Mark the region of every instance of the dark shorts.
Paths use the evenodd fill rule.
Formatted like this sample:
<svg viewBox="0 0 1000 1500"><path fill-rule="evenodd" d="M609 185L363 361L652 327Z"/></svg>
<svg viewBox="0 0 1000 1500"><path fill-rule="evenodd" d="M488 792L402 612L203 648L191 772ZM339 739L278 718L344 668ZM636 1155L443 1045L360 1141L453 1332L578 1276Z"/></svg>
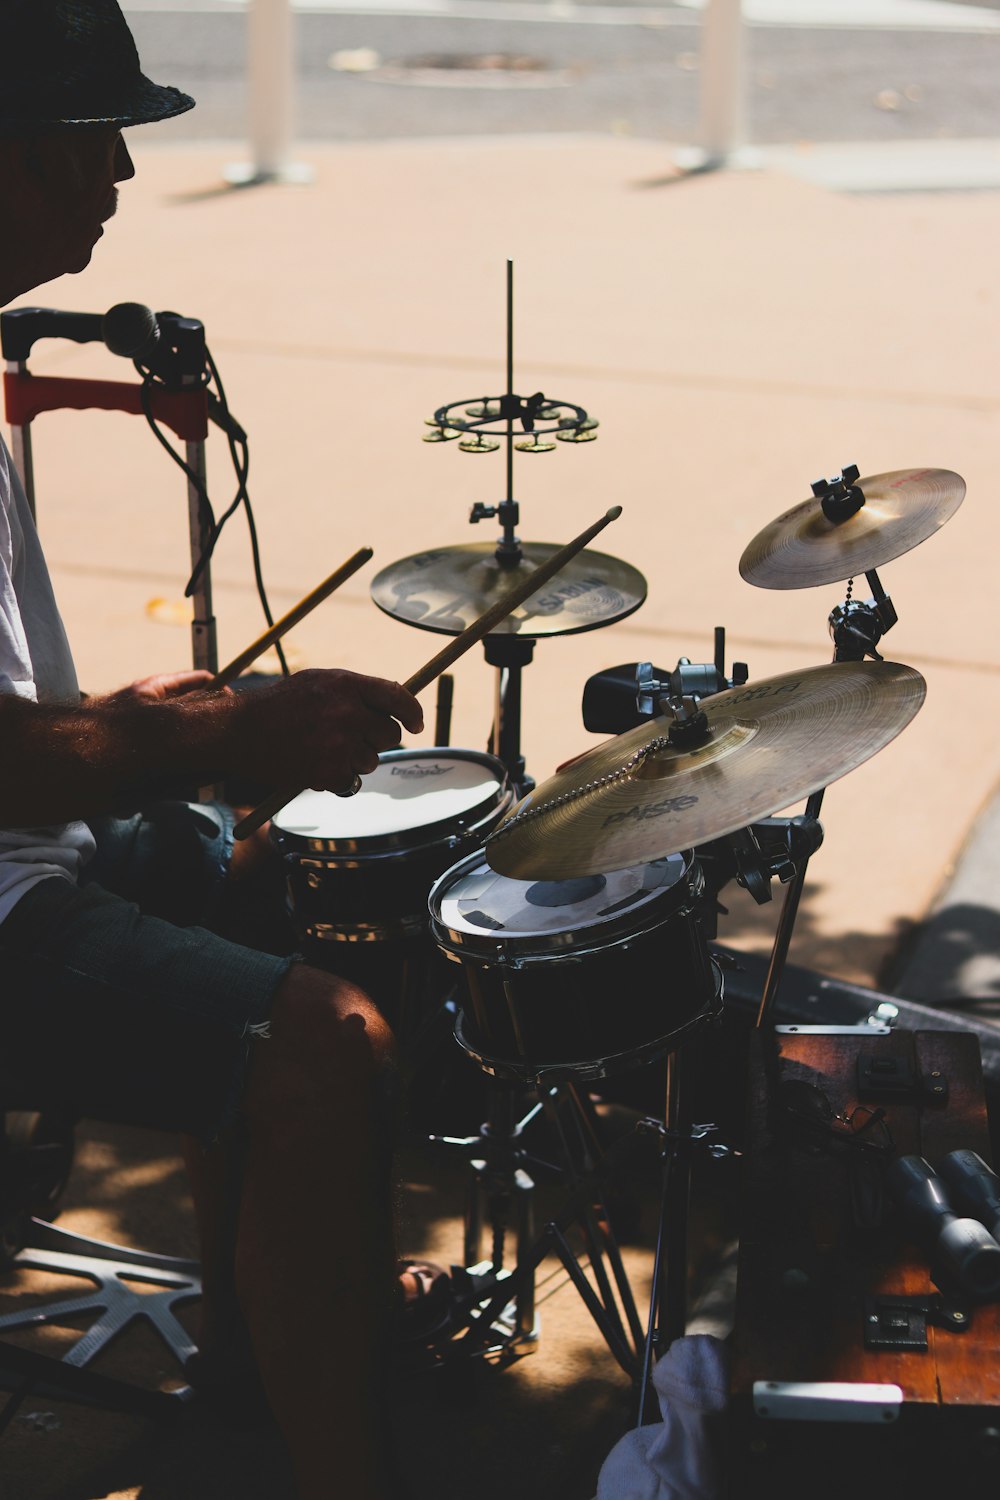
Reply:
<svg viewBox="0 0 1000 1500"><path fill-rule="evenodd" d="M29 889L0 929L0 1109L59 1108L84 1116L193 1133L210 1142L238 1116L249 1051L255 1036L265 1036L273 997L293 960L234 944L199 924L212 921L228 869L233 837L228 808L172 802L130 819L104 819L94 824L99 850L81 887L56 876Z"/></svg>

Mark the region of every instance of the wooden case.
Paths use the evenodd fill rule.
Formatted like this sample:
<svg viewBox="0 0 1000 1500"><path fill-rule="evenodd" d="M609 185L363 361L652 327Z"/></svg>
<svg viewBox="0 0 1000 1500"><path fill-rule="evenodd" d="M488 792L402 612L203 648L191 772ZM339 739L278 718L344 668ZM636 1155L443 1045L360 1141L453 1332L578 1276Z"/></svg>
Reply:
<svg viewBox="0 0 1000 1500"><path fill-rule="evenodd" d="M1000 1494L1000 1304L974 1304L946 1283L934 1285L925 1247L914 1242L893 1206L883 1196L877 1158L815 1132L768 1103L782 1080L798 1079L815 1085L838 1114L848 1117L859 1104L884 1108L896 1153L920 1153L934 1165L951 1149L970 1148L991 1160L978 1045L975 1035L930 1031L869 1034L864 1027L834 1036L793 1028L776 1037L777 1056L756 1034L751 1062L747 1156L741 1208L739 1278L732 1367L729 1480L732 1499L862 1495L890 1484L905 1498ZM898 1387L902 1397L882 1399L864 1387ZM862 1088L859 1057L867 1079L882 1080L880 1094ZM821 1389L829 1382L846 1383L842 1401ZM926 1348L918 1348L922 1317L926 1320Z"/></svg>

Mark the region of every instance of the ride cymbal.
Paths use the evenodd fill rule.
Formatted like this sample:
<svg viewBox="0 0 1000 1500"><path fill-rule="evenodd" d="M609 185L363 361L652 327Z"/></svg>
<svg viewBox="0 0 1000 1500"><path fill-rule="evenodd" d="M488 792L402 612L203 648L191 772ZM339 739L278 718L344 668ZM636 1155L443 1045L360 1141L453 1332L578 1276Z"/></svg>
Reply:
<svg viewBox="0 0 1000 1500"><path fill-rule="evenodd" d="M499 563L493 542L444 547L401 559L378 572L371 585L371 596L378 607L398 620L434 632L457 635L558 550L555 544L523 542L521 561L509 566ZM535 595L531 596L492 633L517 634L526 638L584 632L621 620L639 608L646 596L648 584L640 572L620 559L596 551L583 550Z"/></svg>
<svg viewBox="0 0 1000 1500"><path fill-rule="evenodd" d="M739 569L742 578L757 587L786 590L842 582L878 567L912 549L939 529L958 510L967 489L960 475L944 469L914 469L856 479L852 488L862 493L864 502L855 513L840 521L830 520L823 508L823 497L815 495L788 511L762 529L747 546L740 560Z"/></svg>
<svg viewBox="0 0 1000 1500"><path fill-rule="evenodd" d="M925 681L915 669L888 661L842 662L785 674L728 690L700 702L709 727L705 741L685 747L670 743L671 718L664 715L595 747L523 798L486 841L485 854L492 869L507 877L531 880L557 880L602 873L659 858L731 833L760 818L777 813L862 764L898 734L919 710L925 696Z"/></svg>

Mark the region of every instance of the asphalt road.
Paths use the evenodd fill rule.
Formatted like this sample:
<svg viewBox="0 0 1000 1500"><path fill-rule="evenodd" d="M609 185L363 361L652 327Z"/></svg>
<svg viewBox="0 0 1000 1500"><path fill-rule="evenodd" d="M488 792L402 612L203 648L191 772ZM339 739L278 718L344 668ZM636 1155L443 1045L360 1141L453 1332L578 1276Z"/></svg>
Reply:
<svg viewBox="0 0 1000 1500"><path fill-rule="evenodd" d="M546 4L463 3L459 15L420 15L419 0L400 0L401 14L366 12L360 0L356 13L308 11L296 15L298 134L305 140L353 140L476 134L613 133L684 142L696 139L699 96L698 13L652 4L602 5L567 6L563 20L533 18L553 10ZM748 136L756 143L1000 138L1000 30L983 32L779 24L748 27ZM238 11L194 8L194 0L133 8L125 5L147 72L188 89L198 98L198 110L158 128L172 139L239 138L246 134L246 16ZM989 25L998 12L966 6L953 10Z"/></svg>

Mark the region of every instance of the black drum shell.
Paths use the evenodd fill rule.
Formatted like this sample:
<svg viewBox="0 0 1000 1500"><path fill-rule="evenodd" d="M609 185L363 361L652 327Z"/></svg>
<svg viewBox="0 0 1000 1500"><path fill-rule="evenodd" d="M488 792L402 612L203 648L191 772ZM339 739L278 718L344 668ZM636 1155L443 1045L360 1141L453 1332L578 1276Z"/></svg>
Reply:
<svg viewBox="0 0 1000 1500"><path fill-rule="evenodd" d="M437 747L427 751L392 751L380 756L381 765L433 759L474 760L494 773L498 791L467 812L435 823L371 837L312 837L273 826L272 837L285 861L288 903L295 930L300 939L344 943L394 942L427 933L427 895L434 882L463 855L479 849L485 837L511 806L514 797L502 762L484 753Z"/></svg>
<svg viewBox="0 0 1000 1500"><path fill-rule="evenodd" d="M663 892L663 900L632 914L636 930L621 931L621 922L609 923L610 935L602 941L599 929L589 935L588 944L573 946L571 930L562 940L546 933L543 951L530 952L531 938L501 938L487 932L475 937L446 928L438 916L435 896L458 870L448 872L431 893L431 931L440 948L463 968L466 994L458 997L465 1017L460 1040L482 1058L509 1061L525 1074L591 1063L590 1076L636 1064L634 1054L643 1050L669 1051L669 1042L656 1050L654 1044L688 1027L715 1005L720 987L695 910L702 883L700 868L688 854L683 881Z"/></svg>

